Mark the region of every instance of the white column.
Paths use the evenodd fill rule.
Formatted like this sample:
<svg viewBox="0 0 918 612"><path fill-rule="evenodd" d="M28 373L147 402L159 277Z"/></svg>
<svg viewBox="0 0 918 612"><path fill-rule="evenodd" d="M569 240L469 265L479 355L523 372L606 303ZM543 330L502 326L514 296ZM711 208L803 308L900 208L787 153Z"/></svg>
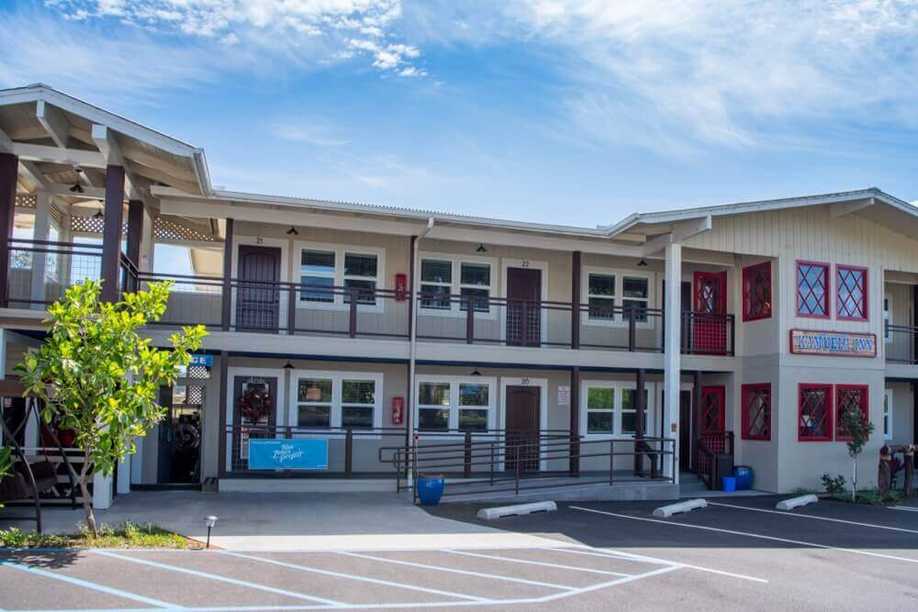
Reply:
<svg viewBox="0 0 918 612"><path fill-rule="evenodd" d="M675 243L665 246L665 302L664 306L665 318L664 369L664 436L673 438L674 461L664 461L664 475L672 476L677 485L679 481L679 435L681 352L680 342L681 332L681 244ZM675 464L675 473L672 472Z"/></svg>
<svg viewBox="0 0 918 612"><path fill-rule="evenodd" d="M128 454L118 465L116 487L117 494L122 495L130 493L131 475L131 468L132 456Z"/></svg>
<svg viewBox="0 0 918 612"><path fill-rule="evenodd" d="M113 485L111 476L103 476L99 473L93 473L93 485L92 502L94 510L99 510L108 509L112 504L113 494L112 496Z"/></svg>
<svg viewBox="0 0 918 612"><path fill-rule="evenodd" d="M143 474L142 470L143 466L143 437L135 438L136 453L131 456L130 483L133 484L142 484L143 478Z"/></svg>
<svg viewBox="0 0 918 612"><path fill-rule="evenodd" d="M49 254L41 252L33 252L32 263L31 288L31 299L33 303L30 308L44 310L45 306L41 302L45 300L46 295L45 282L46 265ZM37 204L33 236L33 240L40 241L47 241L49 237L50 223L50 205L51 197L49 193L40 190L37 194Z"/></svg>

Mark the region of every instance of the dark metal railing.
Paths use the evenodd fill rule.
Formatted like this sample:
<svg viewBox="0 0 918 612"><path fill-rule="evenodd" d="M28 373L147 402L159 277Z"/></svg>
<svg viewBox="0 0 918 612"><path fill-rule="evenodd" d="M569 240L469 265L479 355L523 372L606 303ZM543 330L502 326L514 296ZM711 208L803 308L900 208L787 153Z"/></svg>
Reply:
<svg viewBox="0 0 918 612"><path fill-rule="evenodd" d="M462 442L402 447L384 447L379 450L379 462L391 464L395 472L397 493L405 489L411 489L417 502L417 478L426 475L442 475L448 479L444 495L462 495L528 491L572 486L601 485L610 486L620 482L657 481L673 482L675 468L674 439L645 437L639 439L571 437L567 431L535 433L522 440L494 434L493 439L473 441L467 437ZM633 470L616 470L616 457L627 457L633 461L622 461L624 465L633 466ZM662 467L667 457L671 464L670 476L664 475ZM590 463L595 469L573 468ZM570 466L559 470L558 465ZM644 470L647 462L650 470Z"/></svg>
<svg viewBox="0 0 918 612"><path fill-rule="evenodd" d="M734 450L734 433L730 431L715 431L703 434L696 440L696 462L695 466L696 472L709 489L715 489L719 487L721 477L732 474Z"/></svg>
<svg viewBox="0 0 918 612"><path fill-rule="evenodd" d="M887 320L884 327L884 337L885 353L887 362L913 365L918 363L918 327L906 325L900 325L890 324Z"/></svg>
<svg viewBox="0 0 918 612"><path fill-rule="evenodd" d="M10 260L7 283L9 306L15 308L43 308L62 297L65 290L72 285L87 279L96 280L101 278L102 245L58 241L11 239L10 243Z"/></svg>

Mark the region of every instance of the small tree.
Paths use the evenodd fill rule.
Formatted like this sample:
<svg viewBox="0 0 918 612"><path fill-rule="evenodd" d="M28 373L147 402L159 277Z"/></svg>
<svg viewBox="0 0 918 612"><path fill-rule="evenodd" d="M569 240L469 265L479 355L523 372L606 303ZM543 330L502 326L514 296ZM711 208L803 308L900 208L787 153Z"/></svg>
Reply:
<svg viewBox="0 0 918 612"><path fill-rule="evenodd" d="M852 502L856 500L857 480L857 458L862 451L875 427L857 406L850 406L840 414L842 431L849 437L847 444L848 453L852 463L852 473L851 496Z"/></svg>
<svg viewBox="0 0 918 612"><path fill-rule="evenodd" d="M43 400L42 419L46 424L56 421L62 429L75 431L75 445L83 452L83 464L79 473L71 469L81 491L87 528L94 534L98 533L86 482L91 471L108 476L125 456L137 452L133 439L147 434L164 415L165 411L156 401L159 386L173 384L179 367L189 365L191 353L199 348L206 332L203 326L186 327L170 336L172 350L152 348L150 338L142 338L136 330L160 319L165 312L171 283L150 283L148 290L125 294L121 303L100 302L101 282L87 281L69 288L62 299L48 307L49 334L39 349L28 352L17 369L25 388L25 395Z"/></svg>

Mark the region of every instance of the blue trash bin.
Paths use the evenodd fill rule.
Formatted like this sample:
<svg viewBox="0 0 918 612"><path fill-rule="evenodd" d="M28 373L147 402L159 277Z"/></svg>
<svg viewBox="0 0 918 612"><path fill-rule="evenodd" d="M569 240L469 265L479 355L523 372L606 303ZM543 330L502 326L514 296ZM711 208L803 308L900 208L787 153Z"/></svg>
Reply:
<svg viewBox="0 0 918 612"><path fill-rule="evenodd" d="M732 476L722 476L722 490L725 492L735 492L737 487L737 479Z"/></svg>
<svg viewBox="0 0 918 612"><path fill-rule="evenodd" d="M753 488L754 473L752 468L749 466L735 466L733 475L736 479L736 490L748 490Z"/></svg>
<svg viewBox="0 0 918 612"><path fill-rule="evenodd" d="M434 506L438 504L444 491L445 485L445 478L441 475L426 475L419 476L417 482L418 496L422 505L429 506Z"/></svg>

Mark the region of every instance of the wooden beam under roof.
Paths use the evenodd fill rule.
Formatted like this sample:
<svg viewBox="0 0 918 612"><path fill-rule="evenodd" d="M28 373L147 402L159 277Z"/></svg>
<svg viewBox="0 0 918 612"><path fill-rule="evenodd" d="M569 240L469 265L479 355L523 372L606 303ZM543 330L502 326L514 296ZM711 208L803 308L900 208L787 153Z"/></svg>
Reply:
<svg viewBox="0 0 918 612"><path fill-rule="evenodd" d="M64 149L67 147L70 127L69 123L61 110L47 103L43 100L36 101L36 118L53 141L57 147Z"/></svg>

